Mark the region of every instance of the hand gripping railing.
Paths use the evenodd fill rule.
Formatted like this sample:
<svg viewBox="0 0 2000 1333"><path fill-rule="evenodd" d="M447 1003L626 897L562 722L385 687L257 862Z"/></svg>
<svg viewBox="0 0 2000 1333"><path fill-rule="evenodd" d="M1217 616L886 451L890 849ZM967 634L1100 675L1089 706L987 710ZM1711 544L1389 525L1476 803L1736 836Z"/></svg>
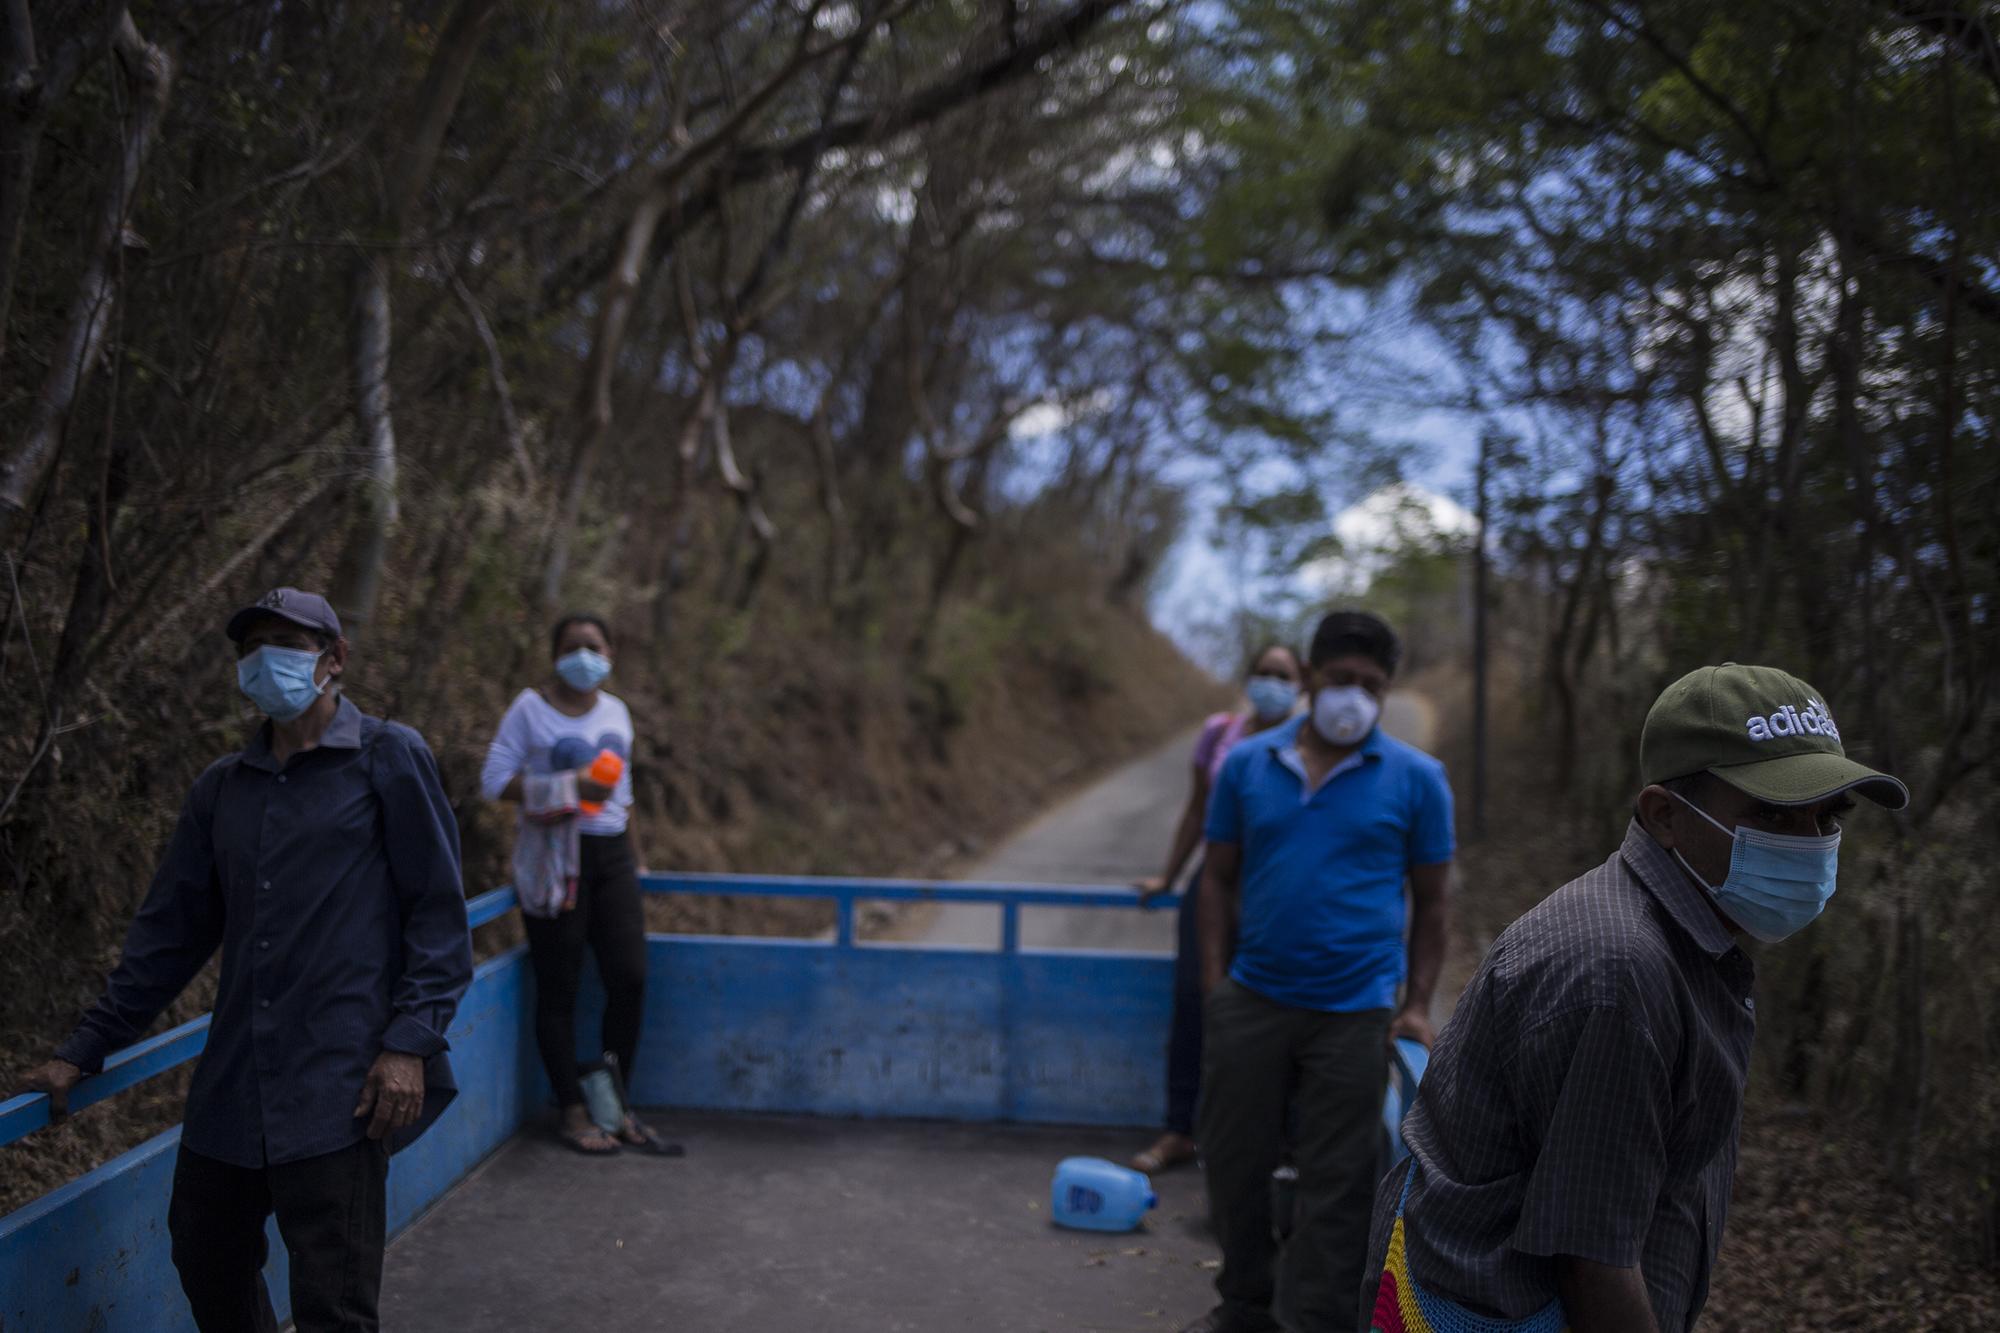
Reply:
<svg viewBox="0 0 2000 1333"><path fill-rule="evenodd" d="M204 1014L165 1032L149 1038L108 1056L101 1072L83 1079L69 1092L68 1109L74 1113L196 1058L205 1047L212 1014ZM49 1098L43 1093L24 1093L0 1102L0 1148L16 1142L49 1125ZM516 906L514 890L510 887L485 893L467 902L469 926L485 925Z"/></svg>
<svg viewBox="0 0 2000 1333"><path fill-rule="evenodd" d="M855 948L855 904L859 901L917 901L998 905L1001 909L1001 953L1017 953L1020 948L1020 908L1025 907L1163 909L1179 902L1172 894L1143 899L1127 887L1059 886L941 881L679 873L643 875L641 883L645 891L664 894L746 896L831 900L836 907L834 948ZM81 1110L198 1057L205 1046L212 1015L206 1014L110 1055L101 1072L84 1078L69 1092L69 1110ZM0 1148L17 1142L49 1124L49 1098L43 1093L24 1093L0 1102ZM468 925L475 928L491 922L517 907L513 888L505 886L467 901Z"/></svg>

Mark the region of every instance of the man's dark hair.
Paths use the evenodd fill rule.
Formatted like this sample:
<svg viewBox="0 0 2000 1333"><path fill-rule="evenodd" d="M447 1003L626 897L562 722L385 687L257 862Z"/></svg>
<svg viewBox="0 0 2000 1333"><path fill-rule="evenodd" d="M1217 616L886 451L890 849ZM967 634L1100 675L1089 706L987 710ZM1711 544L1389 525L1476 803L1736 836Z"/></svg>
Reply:
<svg viewBox="0 0 2000 1333"><path fill-rule="evenodd" d="M1696 772L1665 780L1660 785L1684 799L1691 800L1699 804L1701 798L1709 792L1713 783L1717 781L1712 774L1704 769Z"/></svg>
<svg viewBox="0 0 2000 1333"><path fill-rule="evenodd" d="M1283 652L1290 658L1295 669L1301 669L1303 664L1296 650L1288 644L1276 641L1269 641L1256 649L1247 660L1244 673L1246 677L1255 673L1259 665L1267 655L1275 651Z"/></svg>
<svg viewBox="0 0 2000 1333"><path fill-rule="evenodd" d="M1328 614L1321 620L1312 637L1309 653L1310 665L1318 667L1338 657L1353 654L1364 656L1372 660L1393 676L1400 660L1401 646L1396 634L1382 618L1370 612L1359 610L1337 610Z"/></svg>
<svg viewBox="0 0 2000 1333"><path fill-rule="evenodd" d="M612 634L605 620L595 613L577 612L564 615L556 621L550 632L550 650L552 657L559 652L563 636L567 629L576 624L588 624L596 627L604 637L608 647L613 641Z"/></svg>

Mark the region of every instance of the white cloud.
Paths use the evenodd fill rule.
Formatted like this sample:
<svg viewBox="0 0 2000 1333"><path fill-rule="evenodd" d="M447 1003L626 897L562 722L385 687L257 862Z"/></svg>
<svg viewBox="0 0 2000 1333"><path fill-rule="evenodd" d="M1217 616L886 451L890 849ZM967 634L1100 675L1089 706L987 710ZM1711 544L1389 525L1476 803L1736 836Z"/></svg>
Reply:
<svg viewBox="0 0 2000 1333"><path fill-rule="evenodd" d="M1098 389L1076 399L1068 401L1041 400L1031 404L1015 416L1008 429L1010 439L1022 442L1037 440L1053 435L1073 424L1100 415L1110 407L1114 397L1108 390Z"/></svg>
<svg viewBox="0 0 2000 1333"><path fill-rule="evenodd" d="M1413 548L1434 548L1450 539L1470 537L1477 532L1477 517L1448 497L1411 483L1400 482L1377 491L1335 516L1332 527L1341 548L1340 554L1309 562L1299 572L1300 580L1314 596L1363 593L1395 556Z"/></svg>
<svg viewBox="0 0 2000 1333"><path fill-rule="evenodd" d="M884 187L877 188L875 196L875 207L878 217L899 225L908 225L916 215L916 195L913 189L905 187Z"/></svg>
<svg viewBox="0 0 2000 1333"><path fill-rule="evenodd" d="M844 38L855 32L859 25L859 16L854 5L847 3L838 3L826 7L818 11L814 18L815 27L837 39Z"/></svg>
<svg viewBox="0 0 2000 1333"><path fill-rule="evenodd" d="M1032 405L1015 418L1009 428L1009 435L1016 440L1031 440L1052 434L1064 427L1068 421L1068 415L1060 405L1044 401Z"/></svg>

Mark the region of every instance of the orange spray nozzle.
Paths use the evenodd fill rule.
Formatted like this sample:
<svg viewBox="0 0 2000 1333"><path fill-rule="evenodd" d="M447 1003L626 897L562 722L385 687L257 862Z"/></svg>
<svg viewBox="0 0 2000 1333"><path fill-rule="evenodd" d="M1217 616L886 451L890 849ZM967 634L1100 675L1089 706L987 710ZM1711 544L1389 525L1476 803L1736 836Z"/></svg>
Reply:
<svg viewBox="0 0 2000 1333"><path fill-rule="evenodd" d="M590 780L606 787L615 787L624 772L624 760L615 752L608 748L599 752L585 772ZM602 811L603 802L579 801L579 808L582 813L592 816Z"/></svg>

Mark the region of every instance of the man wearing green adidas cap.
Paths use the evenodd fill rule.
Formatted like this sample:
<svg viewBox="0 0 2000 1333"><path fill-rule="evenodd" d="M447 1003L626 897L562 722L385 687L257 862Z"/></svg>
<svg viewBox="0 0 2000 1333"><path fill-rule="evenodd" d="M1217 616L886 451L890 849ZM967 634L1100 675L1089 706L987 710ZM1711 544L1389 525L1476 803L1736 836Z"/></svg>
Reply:
<svg viewBox="0 0 2000 1333"><path fill-rule="evenodd" d="M1640 745L1641 788L1622 847L1601 866L1557 890L1499 936L1442 1033L1402 1132L1413 1153L1379 1190L1360 1327L1386 1333L1527 1330L1543 1333L1686 1333L1700 1316L1728 1210L1754 1020L1753 967L1742 941L1779 942L1813 922L1834 892L1841 819L1857 795L1894 810L1909 800L1903 783L1846 757L1838 724L1820 693L1777 668L1727 664L1695 670L1666 688L1647 715Z"/></svg>

